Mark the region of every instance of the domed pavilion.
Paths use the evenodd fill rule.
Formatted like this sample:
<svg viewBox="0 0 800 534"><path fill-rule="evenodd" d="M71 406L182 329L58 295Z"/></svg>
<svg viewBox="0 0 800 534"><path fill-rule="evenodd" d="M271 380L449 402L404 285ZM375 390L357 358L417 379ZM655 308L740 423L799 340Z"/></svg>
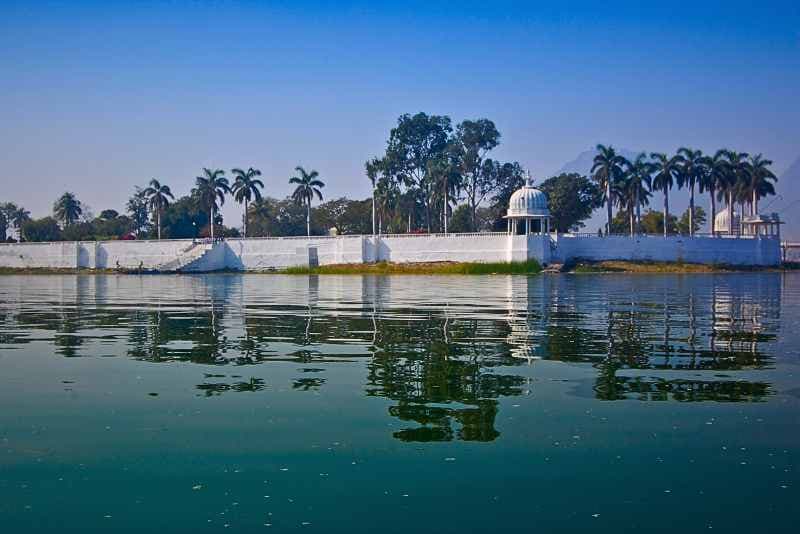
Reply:
<svg viewBox="0 0 800 534"><path fill-rule="evenodd" d="M533 186L532 180L529 176L525 185L510 196L508 211L504 218L508 219L508 233L512 235L544 235L550 233L550 214L546 193Z"/></svg>

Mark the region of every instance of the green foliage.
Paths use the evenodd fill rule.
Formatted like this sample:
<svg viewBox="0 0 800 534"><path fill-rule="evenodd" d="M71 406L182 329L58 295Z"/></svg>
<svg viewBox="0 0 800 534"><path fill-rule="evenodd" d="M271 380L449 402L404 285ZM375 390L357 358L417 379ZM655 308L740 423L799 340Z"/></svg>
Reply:
<svg viewBox="0 0 800 534"><path fill-rule="evenodd" d="M300 236L306 234L306 209L295 202L290 198L280 200L269 197L264 197L248 206L248 235L259 237L290 236Z"/></svg>
<svg viewBox="0 0 800 534"><path fill-rule="evenodd" d="M590 217L594 209L602 205L602 192L597 185L585 177L574 173L553 176L546 180L540 185L540 189L547 194L552 227L562 233L578 230L584 226L583 221Z"/></svg>
<svg viewBox="0 0 800 534"><path fill-rule="evenodd" d="M208 225L209 220L207 212L198 208L198 201L197 197L189 196L184 196L169 205L164 211L161 217L162 237L169 239L188 238L193 238L201 236L202 229Z"/></svg>
<svg viewBox="0 0 800 534"><path fill-rule="evenodd" d="M23 238L28 241L57 241L62 240L61 228L56 220L50 216L39 219L33 219L28 221L23 224L21 230Z"/></svg>
<svg viewBox="0 0 800 534"><path fill-rule="evenodd" d="M148 204L145 190L137 186L134 193L129 199L126 204L126 210L131 220L131 231L138 236L145 234L149 231Z"/></svg>
<svg viewBox="0 0 800 534"><path fill-rule="evenodd" d="M73 193L69 192L64 192L56 201L53 207L53 211L56 219L60 221L64 226L68 226L76 222L83 213L83 206Z"/></svg>
<svg viewBox="0 0 800 534"><path fill-rule="evenodd" d="M327 234L331 228L335 228L338 234L371 234L371 199L360 201L343 198L330 200L321 204L312 210L312 233L319 234Z"/></svg>
<svg viewBox="0 0 800 534"><path fill-rule="evenodd" d="M693 223L694 229L690 233L689 208L683 213L677 224L677 231L682 234L689 234L698 232L706 222L706 215L705 210L701 207L695 205L694 212Z"/></svg>

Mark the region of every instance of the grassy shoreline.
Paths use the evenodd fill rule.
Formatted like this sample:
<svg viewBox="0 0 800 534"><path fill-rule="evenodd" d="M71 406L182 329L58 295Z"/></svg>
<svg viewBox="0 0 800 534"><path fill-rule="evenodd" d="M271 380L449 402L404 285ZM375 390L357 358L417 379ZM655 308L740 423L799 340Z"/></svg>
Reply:
<svg viewBox="0 0 800 534"><path fill-rule="evenodd" d="M302 266L272 271L217 271L223 274L238 274L341 275L477 275L500 274L537 274L542 272L542 267L538 262L532 260L525 262L504 262L484 263L452 262L402 263L383 262L372 264L342 264L313 267ZM778 272L800 270L800 263L788 263L778 267L749 267L709 264L631 261L601 261L599 262L580 262L565 266L564 273L577 274L603 274L618 273L641 274L684 274L715 273L757 272ZM67 275L84 274L88 275L103 274L158 274L151 271L139 272L135 270L56 268L18 268L0 267L0 275Z"/></svg>

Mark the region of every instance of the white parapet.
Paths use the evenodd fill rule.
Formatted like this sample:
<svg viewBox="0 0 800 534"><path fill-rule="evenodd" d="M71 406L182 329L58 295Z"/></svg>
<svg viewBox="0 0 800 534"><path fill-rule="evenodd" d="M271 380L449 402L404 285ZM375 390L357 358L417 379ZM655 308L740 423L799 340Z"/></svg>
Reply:
<svg viewBox="0 0 800 534"><path fill-rule="evenodd" d="M536 260L543 264L554 262L561 263L580 259L592 261L613 260L676 262L756 266L778 266L781 260L780 241L775 237L648 236L538 235L509 235L505 233L482 233L478 234L416 234L365 236L257 238L237 239L201 244L188 240L73 242L0 244L0 267L35 268L139 269L173 271L209 271L225 269L252 271L281 269L293 266L383 262L407 263L452 261L461 262L495 262Z"/></svg>

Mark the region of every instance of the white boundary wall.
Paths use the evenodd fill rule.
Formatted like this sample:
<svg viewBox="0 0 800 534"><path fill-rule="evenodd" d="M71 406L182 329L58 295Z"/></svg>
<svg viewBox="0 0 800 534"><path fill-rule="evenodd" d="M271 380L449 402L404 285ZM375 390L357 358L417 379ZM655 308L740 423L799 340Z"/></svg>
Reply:
<svg viewBox="0 0 800 534"><path fill-rule="evenodd" d="M577 260L612 260L655 261L761 266L780 265L781 258L779 238L729 238L669 236L607 237L571 235L547 236L511 236L504 234L450 234L445 235L403 235L232 239L215 244L182 269L188 271L208 271L225 269L254 271L279 269L316 263L320 265L385 261L402 263L451 261L474 262L501 262L534 259L544 264ZM159 241L121 241L0 244L0 267L25 268L95 268L154 269L176 260L195 246L191 240L163 240Z"/></svg>

